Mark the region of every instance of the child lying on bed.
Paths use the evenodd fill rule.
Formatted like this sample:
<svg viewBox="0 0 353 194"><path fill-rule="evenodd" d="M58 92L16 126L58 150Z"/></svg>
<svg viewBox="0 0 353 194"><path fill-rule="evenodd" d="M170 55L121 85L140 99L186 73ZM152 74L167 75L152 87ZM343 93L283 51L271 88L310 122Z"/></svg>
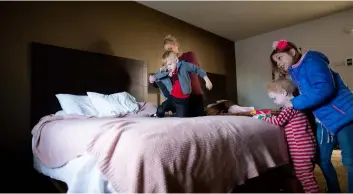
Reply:
<svg viewBox="0 0 353 194"><path fill-rule="evenodd" d="M199 67L190 63L183 61L179 61L177 55L171 51L167 51L163 54L162 59L167 71L161 71L156 73L150 77L150 81L162 81L167 89L170 93L172 95L158 107L156 114L157 117L164 117L165 111L175 110L176 116L179 117L187 117L189 110L189 97L192 90L191 85L190 73L194 73L198 75L204 79L206 84L206 88L210 90L212 89L212 84L207 75L205 71Z"/></svg>
<svg viewBox="0 0 353 194"><path fill-rule="evenodd" d="M295 174L297 178L300 182L305 192L317 193L319 188L316 180L314 176L314 160L316 148L316 143L312 128L305 113L294 109L289 106L294 93L296 89L295 85L289 80L285 79L281 79L274 81L268 85L268 96L275 101L273 102L283 108L278 116L268 115L264 116L259 114L257 118L279 126L284 127L286 137L289 149L289 153L294 166Z"/></svg>

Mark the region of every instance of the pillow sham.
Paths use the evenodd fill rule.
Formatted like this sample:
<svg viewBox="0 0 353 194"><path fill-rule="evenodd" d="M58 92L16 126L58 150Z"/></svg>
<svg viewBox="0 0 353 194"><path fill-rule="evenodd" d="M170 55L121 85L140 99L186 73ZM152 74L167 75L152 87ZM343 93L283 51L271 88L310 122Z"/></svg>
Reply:
<svg viewBox="0 0 353 194"><path fill-rule="evenodd" d="M133 96L126 92L123 92L107 95L94 92L87 92L87 94L95 109L98 113L98 116L101 117L107 116L122 115L135 112L139 110L139 104Z"/></svg>
<svg viewBox="0 0 353 194"><path fill-rule="evenodd" d="M97 112L93 106L88 96L84 96L68 94L56 94L56 96L60 104L62 109L66 114L70 114L88 116L96 116Z"/></svg>

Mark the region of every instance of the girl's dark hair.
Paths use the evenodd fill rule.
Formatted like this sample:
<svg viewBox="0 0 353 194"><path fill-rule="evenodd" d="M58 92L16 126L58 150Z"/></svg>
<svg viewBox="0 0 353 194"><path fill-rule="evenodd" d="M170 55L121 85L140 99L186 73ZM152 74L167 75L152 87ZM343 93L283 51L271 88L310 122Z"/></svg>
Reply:
<svg viewBox="0 0 353 194"><path fill-rule="evenodd" d="M287 41L285 47L281 48L275 47L277 48L273 50L270 56L270 59L272 67L272 76L274 77L275 74L278 73L283 77L285 76L286 72L284 72L279 68L278 68L277 64L273 59L273 55L279 53L289 53L290 50L293 49L295 50L295 55L293 58L293 62L296 63L298 62L302 55L301 53L301 49L297 47L294 43Z"/></svg>

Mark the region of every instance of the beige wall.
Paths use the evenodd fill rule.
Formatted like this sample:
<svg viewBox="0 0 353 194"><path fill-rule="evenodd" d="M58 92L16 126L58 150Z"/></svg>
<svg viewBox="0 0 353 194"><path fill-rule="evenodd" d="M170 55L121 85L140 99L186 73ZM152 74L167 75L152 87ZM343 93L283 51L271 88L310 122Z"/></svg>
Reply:
<svg viewBox="0 0 353 194"><path fill-rule="evenodd" d="M289 40L295 43L299 46L308 49L318 50L326 54L330 59L332 67L340 73L347 85L353 89L353 67L348 67L344 66L344 58L353 57L353 35L345 34L343 29L350 24L353 28L353 10L343 12L297 25L289 27L243 40L235 42L236 64L237 80L238 100L239 104L247 106L254 106L258 108L263 108L274 107L273 103L269 99L266 92L265 85L271 78L271 71L269 59L269 55L271 52L272 43L274 40L285 39Z"/></svg>
<svg viewBox="0 0 353 194"><path fill-rule="evenodd" d="M2 123L1 144L9 149L15 149L30 148L30 128L29 124L30 104L30 96L28 43L32 41L77 49L87 50L142 60L148 64L148 72L155 72L160 64L159 59L163 51L162 44L164 36L170 33L179 38L183 51L191 50L195 52L203 68L209 72L223 74L229 73L229 69L234 69L234 43L207 32L134 2L11 2L0 2L0 45L1 49L0 56L1 92L2 112L7 114L6 121ZM155 101L156 95L149 95L147 100ZM234 85L233 92L237 93Z"/></svg>

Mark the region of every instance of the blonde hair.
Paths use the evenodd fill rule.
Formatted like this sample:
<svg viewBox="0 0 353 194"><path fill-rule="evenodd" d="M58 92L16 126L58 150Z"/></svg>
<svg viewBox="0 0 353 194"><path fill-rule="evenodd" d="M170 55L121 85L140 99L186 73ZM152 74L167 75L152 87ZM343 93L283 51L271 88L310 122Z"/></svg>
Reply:
<svg viewBox="0 0 353 194"><path fill-rule="evenodd" d="M274 92L279 93L283 90L284 90L289 94L294 94L296 92L297 88L295 84L291 80L284 78L280 78L276 80L275 80L268 84L267 88L268 92Z"/></svg>
<svg viewBox="0 0 353 194"><path fill-rule="evenodd" d="M164 39L164 45L169 44L179 45L179 44L176 38L173 36L169 34L170 35L167 35Z"/></svg>
<svg viewBox="0 0 353 194"><path fill-rule="evenodd" d="M173 55L177 58L178 57L177 54L172 51L165 51L162 56L162 63L165 63L167 58L171 56L172 55Z"/></svg>

